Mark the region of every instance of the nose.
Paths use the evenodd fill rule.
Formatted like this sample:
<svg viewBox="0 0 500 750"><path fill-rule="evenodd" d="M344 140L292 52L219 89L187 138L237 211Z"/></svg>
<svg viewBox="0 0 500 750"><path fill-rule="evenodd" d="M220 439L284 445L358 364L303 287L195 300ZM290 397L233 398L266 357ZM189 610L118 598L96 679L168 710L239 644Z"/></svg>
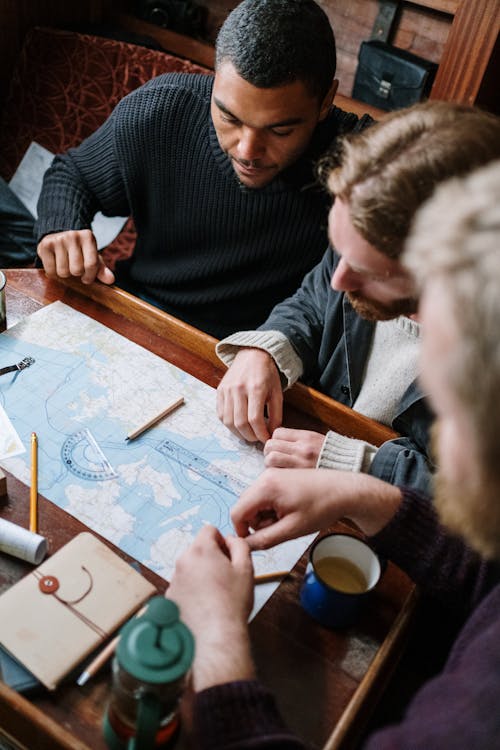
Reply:
<svg viewBox="0 0 500 750"><path fill-rule="evenodd" d="M237 148L236 151L236 158L245 161L252 162L262 158L265 152L265 147L262 136L255 128L243 127L241 130Z"/></svg>
<svg viewBox="0 0 500 750"><path fill-rule="evenodd" d="M335 291L356 291L360 289L360 279L358 275L355 271L353 271L343 258L341 258L332 276L330 284L332 289Z"/></svg>

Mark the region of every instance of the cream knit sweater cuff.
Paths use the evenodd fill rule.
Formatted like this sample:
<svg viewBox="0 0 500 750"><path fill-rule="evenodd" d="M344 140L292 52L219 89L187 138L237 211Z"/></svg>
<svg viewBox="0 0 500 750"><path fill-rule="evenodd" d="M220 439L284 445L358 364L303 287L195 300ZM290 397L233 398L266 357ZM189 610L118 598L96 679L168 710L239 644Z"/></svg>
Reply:
<svg viewBox="0 0 500 750"><path fill-rule="evenodd" d="M316 468L325 468L349 471L357 473L367 473L378 448L369 443L358 439L347 437L333 431L329 431L326 436L317 462Z"/></svg>
<svg viewBox="0 0 500 750"><path fill-rule="evenodd" d="M273 359L281 375L284 388L288 388L298 380L303 372L302 362L287 338L281 331L243 331L232 334L216 344L216 354L228 368L232 363L236 355L241 348L256 348L266 351Z"/></svg>

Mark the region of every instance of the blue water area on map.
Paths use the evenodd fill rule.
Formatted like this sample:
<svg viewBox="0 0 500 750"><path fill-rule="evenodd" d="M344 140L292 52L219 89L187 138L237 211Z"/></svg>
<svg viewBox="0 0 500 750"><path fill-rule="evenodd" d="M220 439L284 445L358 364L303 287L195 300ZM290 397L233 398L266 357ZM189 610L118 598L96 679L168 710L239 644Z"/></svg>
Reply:
<svg viewBox="0 0 500 750"><path fill-rule="evenodd" d="M0 380L0 400L25 446L29 446L31 431L37 431L39 438L39 491L61 507L66 508L74 485L84 490L97 490L102 493L119 490L114 502L133 518L133 531L120 539L120 546L138 559L148 559L152 542L171 528L189 528L202 519L222 529L230 527L229 510L245 486L241 481L215 465L218 460L226 466L241 459L239 452L221 448L214 435L189 438L170 431L160 425L133 441L124 440L131 425L110 417L106 412L113 388L104 388L95 380L95 371L107 366L106 356L94 348L91 342L78 342L79 353L66 353L26 343L7 334L0 337L0 366L18 361L28 355L36 359L32 367ZM155 472L167 476L163 494L161 476L156 478ZM29 454L24 454L23 460L29 463Z"/></svg>
<svg viewBox="0 0 500 750"><path fill-rule="evenodd" d="M177 558L204 524L211 523L225 535L231 530L230 511L245 485L263 469L263 452L241 443L222 426L215 413L215 393L196 379L62 303L49 305L0 335L0 367L11 365L31 355L36 361L30 368L0 377L0 401L27 451L2 460L2 466L27 485L30 480L30 443L33 430L39 434L39 491L47 498L70 513L86 525L165 578L170 577ZM175 418L159 423L133 441L126 441L126 434L143 421L150 406L181 392L187 401ZM304 549L300 540L278 551L254 553L257 568L272 570L290 568ZM256 590L256 611L269 595L271 583Z"/></svg>

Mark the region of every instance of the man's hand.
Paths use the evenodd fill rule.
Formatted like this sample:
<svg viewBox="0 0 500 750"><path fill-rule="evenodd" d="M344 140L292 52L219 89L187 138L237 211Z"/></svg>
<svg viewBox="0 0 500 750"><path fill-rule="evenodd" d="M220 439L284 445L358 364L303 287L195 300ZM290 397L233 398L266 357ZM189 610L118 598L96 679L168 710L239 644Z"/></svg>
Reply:
<svg viewBox="0 0 500 750"><path fill-rule="evenodd" d="M253 348L244 348L238 352L232 364L217 389L217 414L220 420L233 432L249 442L266 442L276 428L281 424L283 399L281 384L278 370L272 357L265 351ZM267 407L268 421L265 417L265 407Z"/></svg>
<svg viewBox="0 0 500 750"><path fill-rule="evenodd" d="M178 604L182 619L191 630L195 639L195 660L192 672L195 692L228 681L254 678L254 670L250 655L247 622L253 603L253 567L249 548L245 540L230 536L225 539L215 527L207 526L202 529L189 549L183 553L177 562L174 575L166 595Z"/></svg>
<svg viewBox="0 0 500 750"><path fill-rule="evenodd" d="M372 476L328 469L281 469L271 468L264 471L260 476L241 496L231 511L231 517L238 536L245 537L251 549L266 549L284 541L326 528L339 519L350 518L367 534L374 534L381 530L393 516L401 502L401 492L398 488Z"/></svg>
<svg viewBox="0 0 500 750"><path fill-rule="evenodd" d="M289 468L315 468L325 439L325 435L314 431L291 429L281 427L273 431L272 437L265 444L264 449L265 463L266 467Z"/></svg>
<svg viewBox="0 0 500 750"><path fill-rule="evenodd" d="M114 274L105 264L98 252L95 236L90 230L80 230L78 231L66 231L46 235L38 245L37 252L42 262L47 275L52 278L60 278L79 277L82 283L91 284L97 279L106 284L113 284L115 280Z"/></svg>

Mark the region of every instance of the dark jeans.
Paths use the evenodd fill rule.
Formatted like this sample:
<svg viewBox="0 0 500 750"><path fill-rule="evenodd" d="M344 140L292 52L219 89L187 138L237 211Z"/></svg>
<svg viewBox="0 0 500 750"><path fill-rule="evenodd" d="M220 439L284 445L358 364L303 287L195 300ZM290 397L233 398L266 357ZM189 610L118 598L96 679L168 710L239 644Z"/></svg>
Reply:
<svg viewBox="0 0 500 750"><path fill-rule="evenodd" d="M0 268L17 267L24 267L32 265L36 257L36 244L33 234L34 218L12 191L4 180L0 177Z"/></svg>

